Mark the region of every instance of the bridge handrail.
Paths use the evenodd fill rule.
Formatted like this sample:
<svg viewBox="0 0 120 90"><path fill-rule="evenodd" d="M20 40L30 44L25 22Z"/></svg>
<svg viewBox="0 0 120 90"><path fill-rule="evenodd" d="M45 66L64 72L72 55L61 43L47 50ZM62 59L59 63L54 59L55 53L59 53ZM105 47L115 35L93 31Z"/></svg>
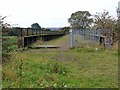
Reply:
<svg viewBox="0 0 120 90"><path fill-rule="evenodd" d="M19 28L14 28L17 29L18 35L18 37L22 37L32 35L37 35L46 34L51 35L54 34L52 35L59 34L64 34L64 33L56 31L46 31L41 29L29 28L21 28L17 27Z"/></svg>

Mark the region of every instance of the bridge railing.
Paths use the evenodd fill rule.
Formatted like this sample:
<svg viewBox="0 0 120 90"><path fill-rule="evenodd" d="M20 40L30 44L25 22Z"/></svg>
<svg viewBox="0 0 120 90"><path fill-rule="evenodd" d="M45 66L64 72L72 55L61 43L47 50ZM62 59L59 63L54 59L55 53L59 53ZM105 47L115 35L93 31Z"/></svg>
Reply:
<svg viewBox="0 0 120 90"><path fill-rule="evenodd" d="M44 35L42 34L51 35L60 34L64 34L64 33L56 31L48 31L40 29L28 28L16 28L18 33L18 37L21 37L35 35Z"/></svg>
<svg viewBox="0 0 120 90"><path fill-rule="evenodd" d="M54 38L56 38L64 35L64 33L57 31L48 31L40 29L28 28L16 28L16 29L18 33L18 46L19 48L29 46L30 45L39 39L39 38L43 40L43 41L52 40Z"/></svg>

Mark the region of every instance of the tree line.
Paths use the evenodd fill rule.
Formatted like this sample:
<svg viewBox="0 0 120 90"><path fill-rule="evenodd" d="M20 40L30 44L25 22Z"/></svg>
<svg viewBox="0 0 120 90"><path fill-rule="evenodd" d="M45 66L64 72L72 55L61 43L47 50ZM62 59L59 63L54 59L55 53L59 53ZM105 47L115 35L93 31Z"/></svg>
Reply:
<svg viewBox="0 0 120 90"><path fill-rule="evenodd" d="M99 13L98 12L94 15L92 15L88 12L90 11L78 11L74 13L72 13L70 19L69 17L68 21L70 24L70 28L73 29L89 29L98 30L100 29L104 31L109 30L111 30L112 33L113 34L107 37L111 38L112 36L113 42L113 43L117 42L119 38L118 36L119 36L120 25L120 21L116 19L112 16L110 16L108 11L104 10L103 12ZM109 35L109 32L105 32L103 35L107 35L105 34Z"/></svg>
<svg viewBox="0 0 120 90"><path fill-rule="evenodd" d="M103 12L99 13L98 12L94 15L92 15L88 12L90 11L78 11L74 13L72 13L70 19L69 17L68 21L70 24L71 28L78 29L111 29L115 30L119 28L118 25L119 27L118 20L116 19L112 16L110 16L108 11L104 10Z"/></svg>

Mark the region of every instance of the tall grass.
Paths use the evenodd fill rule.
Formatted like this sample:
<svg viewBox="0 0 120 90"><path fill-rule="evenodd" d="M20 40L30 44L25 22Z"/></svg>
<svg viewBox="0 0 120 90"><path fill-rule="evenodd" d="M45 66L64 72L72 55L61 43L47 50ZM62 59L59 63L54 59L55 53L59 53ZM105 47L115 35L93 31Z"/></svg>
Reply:
<svg viewBox="0 0 120 90"><path fill-rule="evenodd" d="M52 50L50 51L46 49L44 51L40 50L32 50L30 49L25 51L19 52L13 51L9 53L11 56L10 61L4 63L2 72L3 76L3 84L2 82L3 88L43 88L47 87L48 88L53 87L62 88L66 87L73 88L118 88L118 51L116 50L106 50L98 49L100 50L95 50L95 48L77 48L75 49L71 49L66 51ZM47 44L62 44L62 42L66 42L64 41L69 39L66 36L61 38L60 38L53 41L47 42Z"/></svg>
<svg viewBox="0 0 120 90"><path fill-rule="evenodd" d="M84 88L117 88L118 86L118 62L118 58L117 60L118 52L116 51L108 51L110 50L102 51L97 51L93 49L89 49L80 48L76 49L75 49L64 52L57 51L49 52L36 52L32 51L16 52L11 52L12 57L12 61L8 62L3 65L3 87L12 87L33 88L52 87L57 87ZM22 71L21 68L21 59L22 61Z"/></svg>
<svg viewBox="0 0 120 90"><path fill-rule="evenodd" d="M17 37L15 36L3 36L2 39L2 56L3 60L8 59L10 57L8 53L11 51L13 51L17 49Z"/></svg>

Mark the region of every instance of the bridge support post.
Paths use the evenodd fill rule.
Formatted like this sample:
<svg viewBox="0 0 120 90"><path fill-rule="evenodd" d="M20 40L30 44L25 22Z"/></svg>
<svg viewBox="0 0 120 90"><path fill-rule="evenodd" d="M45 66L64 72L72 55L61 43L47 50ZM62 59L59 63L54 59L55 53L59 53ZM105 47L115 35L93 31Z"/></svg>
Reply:
<svg viewBox="0 0 120 90"><path fill-rule="evenodd" d="M19 37L18 40L18 48L23 48L24 46L24 37Z"/></svg>

